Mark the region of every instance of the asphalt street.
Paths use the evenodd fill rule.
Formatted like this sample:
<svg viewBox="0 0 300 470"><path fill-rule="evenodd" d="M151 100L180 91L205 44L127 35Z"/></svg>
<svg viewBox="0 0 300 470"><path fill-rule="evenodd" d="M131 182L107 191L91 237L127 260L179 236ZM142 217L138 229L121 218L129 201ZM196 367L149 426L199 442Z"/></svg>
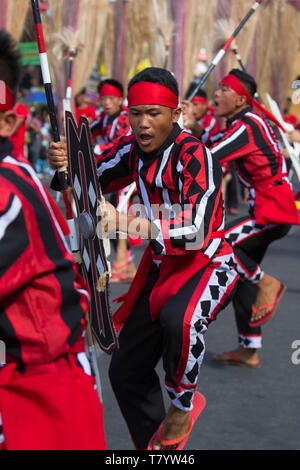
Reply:
<svg viewBox="0 0 300 470"><path fill-rule="evenodd" d="M287 290L277 309L276 314L263 328L263 348L259 354L262 366L259 370L235 366L213 364L211 359L214 354L233 349L237 346L237 337L232 305L228 306L210 326L205 336L206 344L206 352L200 374L198 390L206 397L207 405L194 426L185 450L300 450L300 420L299 416L300 402L300 291L299 285L300 273L299 253L300 227L294 226L287 236L271 245L263 263L264 270L287 285ZM105 426L108 450L134 450L133 444L108 380L109 356L99 350L98 356L102 385ZM128 290L129 284L115 284L111 286L110 298L114 299ZM136 248L136 261L139 262L144 248ZM164 373L160 363L157 369L163 385ZM245 214L245 208L241 206L239 216ZM112 303L112 311L116 310L117 305ZM167 407L170 399L165 395Z"/></svg>

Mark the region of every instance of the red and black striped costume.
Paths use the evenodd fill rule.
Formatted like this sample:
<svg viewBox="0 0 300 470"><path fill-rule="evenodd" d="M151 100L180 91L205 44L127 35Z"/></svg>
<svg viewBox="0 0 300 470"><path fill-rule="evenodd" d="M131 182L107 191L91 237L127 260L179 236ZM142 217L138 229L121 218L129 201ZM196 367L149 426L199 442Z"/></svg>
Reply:
<svg viewBox="0 0 300 470"><path fill-rule="evenodd" d="M231 241L233 247L237 272L245 282L241 281L233 301L235 306L240 342L243 346L253 348L261 347L261 329L248 327L252 308L256 295L256 287L250 284L254 284L260 280L263 274L260 265L268 246L271 242L284 236L288 231L291 224L299 224L299 216L295 205L293 193L288 179L285 159L280 150L273 131L264 118L248 107L227 122L227 130L221 141L215 144L211 151L213 155L221 164L233 161L240 183L249 190L248 202L249 206L249 216L237 220L227 226L225 230L226 237Z"/></svg>
<svg viewBox="0 0 300 470"><path fill-rule="evenodd" d="M214 110L212 106L208 106L208 107L205 113L197 122L200 125L204 132L201 136L201 142L205 145L209 145L210 142L212 137L213 136L219 132L219 125L217 119L214 114Z"/></svg>
<svg viewBox="0 0 300 470"><path fill-rule="evenodd" d="M96 157L106 150L112 147L117 143L118 139L122 136L129 135L131 132L127 111L128 108L122 107L119 112L112 116L109 116L106 112L102 111L98 119L93 122L90 127L93 139L95 146L95 153Z"/></svg>
<svg viewBox="0 0 300 470"><path fill-rule="evenodd" d="M12 144L6 140L0 143L0 338L6 345L6 364L0 370L0 412L2 427L0 434L0 446L10 449L51 449L106 448L102 422L102 408L94 388L94 379L82 371L80 363L88 366L83 335L89 300L88 287L78 271L65 239L68 229L64 218L27 160L11 158Z"/></svg>
<svg viewBox="0 0 300 470"><path fill-rule="evenodd" d="M199 369L204 355L203 335L211 321L215 319L219 311L227 305L238 277L233 267L232 250L224 237L224 217L221 187L222 174L220 165L212 159L210 152L196 139L176 126L162 147L154 154L145 154L139 149L134 135L120 139L118 146L105 153L99 161L98 172L103 192L111 192L135 181L145 214L152 223L154 236L145 252L137 273L123 304L115 314L114 319L117 330L123 325L120 335L120 349L113 354L110 370L111 382L136 447L143 450L165 416L159 381L153 369L162 355L165 369L165 385L171 399L176 406L186 411L191 409L193 393L197 386Z"/></svg>
<svg viewBox="0 0 300 470"><path fill-rule="evenodd" d="M99 118L91 124L90 128L95 146L94 150L97 161L102 152L111 148L116 145L120 137L131 134L131 128L129 122L127 111L127 108L123 107L113 116L109 116L105 112L101 112ZM111 200L112 203L117 205L121 201L123 197L126 197L126 192L128 188L123 188L123 190L118 192L118 194L112 195ZM129 236L130 245L140 244L138 240L136 244L134 238ZM124 210L128 210L129 206L127 202ZM132 254L130 259L133 259Z"/></svg>

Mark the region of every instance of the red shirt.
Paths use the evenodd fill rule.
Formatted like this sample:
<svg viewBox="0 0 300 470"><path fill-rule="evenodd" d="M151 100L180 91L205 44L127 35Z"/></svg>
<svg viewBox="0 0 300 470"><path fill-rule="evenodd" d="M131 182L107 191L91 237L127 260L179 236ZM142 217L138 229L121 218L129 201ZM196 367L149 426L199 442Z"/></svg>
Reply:
<svg viewBox="0 0 300 470"><path fill-rule="evenodd" d="M25 156L25 141L26 123L29 113L28 109L25 105L21 103L17 103L14 108L15 111L18 119L24 119L24 121L17 131L16 131L14 135L10 137L11 142L13 143L14 149L13 153L16 158L23 157Z"/></svg>
<svg viewBox="0 0 300 470"><path fill-rule="evenodd" d="M19 360L26 364L46 364L69 352L81 334L89 302L88 287L79 273L74 259L65 240L68 228L62 214L26 159L17 159L10 156L11 144L7 139L0 143L0 217L1 225L0 264L0 337L6 344L7 357L14 361Z"/></svg>
<svg viewBox="0 0 300 470"><path fill-rule="evenodd" d="M294 126L296 126L298 121L297 116L293 115L294 114L290 114L288 115L284 115L284 121L293 125Z"/></svg>
<svg viewBox="0 0 300 470"><path fill-rule="evenodd" d="M272 129L262 116L254 112L250 106L227 121L227 130L224 136L211 150L212 155L222 164L234 161L237 174L241 184L249 190L248 202L250 214L254 216L258 225L266 225L272 223L293 224L300 225L299 215L295 205L294 196L288 178L286 162L277 142L276 137Z"/></svg>
<svg viewBox="0 0 300 470"><path fill-rule="evenodd" d="M218 122L214 114L214 109L212 106L208 106L208 107L205 113L200 120L197 121L204 131L200 139L203 145L209 145L209 143L211 139L211 137L219 132L219 127Z"/></svg>
<svg viewBox="0 0 300 470"><path fill-rule="evenodd" d="M80 108L76 107L75 110L75 115L77 123L79 123L80 116L83 116L88 118L90 122L93 122L96 118L96 110L94 106L90 105L86 105L86 107L84 108Z"/></svg>

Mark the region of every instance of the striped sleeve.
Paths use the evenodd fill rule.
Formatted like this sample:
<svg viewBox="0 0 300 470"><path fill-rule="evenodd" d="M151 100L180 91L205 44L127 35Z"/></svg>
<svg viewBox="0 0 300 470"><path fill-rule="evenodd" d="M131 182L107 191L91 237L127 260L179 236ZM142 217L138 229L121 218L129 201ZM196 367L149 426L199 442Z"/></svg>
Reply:
<svg viewBox="0 0 300 470"><path fill-rule="evenodd" d="M197 250L204 249L208 244L213 228L216 212L218 211L221 192L222 171L218 162L213 159L209 150L203 146L196 143L191 143L188 147L177 165L177 171L179 174L179 182L180 204L172 205L169 218L165 217L156 218L153 222L158 232L154 245L154 249L157 254L170 255L174 255L184 253L188 250Z"/></svg>
<svg viewBox="0 0 300 470"><path fill-rule="evenodd" d="M104 194L106 194L123 188L133 182L132 176L130 170L130 157L132 145L134 140L134 136L130 136L122 137L118 140L118 144L107 150L101 155L97 157L97 172L99 179L100 185Z"/></svg>
<svg viewBox="0 0 300 470"><path fill-rule="evenodd" d="M250 146L250 140L248 127L244 123L238 122L231 130L226 133L223 139L219 142L215 144L211 150L212 155L222 163L228 162L245 156L245 155L249 154Z"/></svg>
<svg viewBox="0 0 300 470"><path fill-rule="evenodd" d="M28 281L28 276L34 276L35 273L26 269L21 259L27 258L27 254L31 252L28 232L27 231L24 215L21 201L16 195L11 193L6 195L2 192L0 204L0 301L10 293L17 290ZM9 277L9 283L7 281Z"/></svg>
<svg viewBox="0 0 300 470"><path fill-rule="evenodd" d="M112 148L119 143L119 139L124 136L128 136L132 133L127 114L121 113L118 117L112 124L111 128L107 129L108 134L106 139L110 142L106 144L101 143L95 146L95 153L97 156L108 150Z"/></svg>

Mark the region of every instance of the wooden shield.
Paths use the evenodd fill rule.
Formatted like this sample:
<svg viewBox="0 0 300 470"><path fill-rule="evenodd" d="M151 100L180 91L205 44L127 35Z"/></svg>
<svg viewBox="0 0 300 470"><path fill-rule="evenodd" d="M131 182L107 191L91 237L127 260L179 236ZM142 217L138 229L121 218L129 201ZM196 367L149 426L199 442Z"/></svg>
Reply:
<svg viewBox="0 0 300 470"><path fill-rule="evenodd" d="M91 293L90 320L92 331L101 349L107 353L111 353L117 346L117 339L113 323L109 300L109 270L102 239L97 236L97 225L101 222L101 218L97 213L98 202L102 196L97 173L88 118L81 117L78 126L72 113L66 110L65 117L69 170L69 176L78 215L79 247L82 259L82 267L83 275L89 285Z"/></svg>

